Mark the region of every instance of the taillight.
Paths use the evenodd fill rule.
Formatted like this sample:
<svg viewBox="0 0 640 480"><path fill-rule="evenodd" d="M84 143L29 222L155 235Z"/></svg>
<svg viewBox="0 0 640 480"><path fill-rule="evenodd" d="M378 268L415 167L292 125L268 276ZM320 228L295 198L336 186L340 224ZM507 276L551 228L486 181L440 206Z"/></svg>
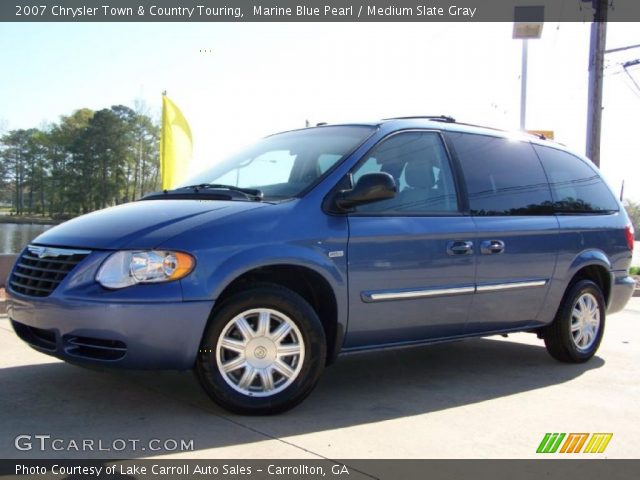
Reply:
<svg viewBox="0 0 640 480"><path fill-rule="evenodd" d="M630 223L626 226L625 230L626 238L628 246L631 251L633 251L634 247L634 234L635 234L633 225Z"/></svg>

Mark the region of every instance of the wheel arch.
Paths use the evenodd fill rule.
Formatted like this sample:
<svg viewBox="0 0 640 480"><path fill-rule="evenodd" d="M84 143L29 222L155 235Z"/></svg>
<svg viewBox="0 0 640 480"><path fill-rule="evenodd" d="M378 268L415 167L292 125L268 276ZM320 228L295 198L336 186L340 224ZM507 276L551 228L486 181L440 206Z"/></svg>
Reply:
<svg viewBox="0 0 640 480"><path fill-rule="evenodd" d="M606 305L608 306L611 298L611 293L614 279L611 273L611 264L605 253L596 249L582 252L576 257L572 263L569 271L570 279L567 283L565 291L569 289L573 284L580 280L585 279L593 281L601 290L605 300Z"/></svg>
<svg viewBox="0 0 640 480"><path fill-rule="evenodd" d="M327 364L333 363L340 352L346 330L347 303L346 278L333 263L323 259L298 257L285 257L281 255L263 254L257 256L262 259L269 258L273 262L257 262L255 253L241 258L230 258L218 271L228 272L224 278L213 280L211 297L216 299L213 311L232 295L247 288L248 285L265 282L280 285L293 291L306 300L317 313L324 328L327 341Z"/></svg>

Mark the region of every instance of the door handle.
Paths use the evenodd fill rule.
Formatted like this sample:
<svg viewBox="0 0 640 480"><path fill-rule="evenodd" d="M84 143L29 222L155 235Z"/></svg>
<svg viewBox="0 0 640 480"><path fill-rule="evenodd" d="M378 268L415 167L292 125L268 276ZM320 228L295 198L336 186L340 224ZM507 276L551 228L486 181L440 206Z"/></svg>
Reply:
<svg viewBox="0 0 640 480"><path fill-rule="evenodd" d="M481 254L499 254L504 252L505 247L505 243L500 240L486 240L481 243Z"/></svg>
<svg viewBox="0 0 640 480"><path fill-rule="evenodd" d="M450 241L447 245L447 253L450 255L468 255L473 253L473 241Z"/></svg>

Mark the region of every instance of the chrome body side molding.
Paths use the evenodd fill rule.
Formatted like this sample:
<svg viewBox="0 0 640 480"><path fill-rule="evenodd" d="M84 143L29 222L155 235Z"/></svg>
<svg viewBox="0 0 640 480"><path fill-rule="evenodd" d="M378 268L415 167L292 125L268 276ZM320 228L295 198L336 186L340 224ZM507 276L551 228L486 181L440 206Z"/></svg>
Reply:
<svg viewBox="0 0 640 480"><path fill-rule="evenodd" d="M467 294L474 293L475 288L472 284L467 286L461 286L453 287L421 289L403 290L384 291L366 292L362 292L361 297L364 302L372 302L394 300L412 299L428 297L445 296Z"/></svg>
<svg viewBox="0 0 640 480"><path fill-rule="evenodd" d="M429 288L420 289L420 288L405 290L391 290L367 291L361 293L361 299L366 303L382 301L400 300L424 298L443 296L459 295L488 292L526 288L530 288L541 287L547 285L548 279L536 279L534 280L519 281L495 284L469 285Z"/></svg>

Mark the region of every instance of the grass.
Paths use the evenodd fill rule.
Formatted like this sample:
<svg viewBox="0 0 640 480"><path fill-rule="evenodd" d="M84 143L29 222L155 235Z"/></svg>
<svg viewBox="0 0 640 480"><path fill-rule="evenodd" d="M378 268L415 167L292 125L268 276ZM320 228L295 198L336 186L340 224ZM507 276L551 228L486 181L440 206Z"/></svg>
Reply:
<svg viewBox="0 0 640 480"><path fill-rule="evenodd" d="M629 271L631 275L639 275L640 277L640 267L630 267Z"/></svg>

